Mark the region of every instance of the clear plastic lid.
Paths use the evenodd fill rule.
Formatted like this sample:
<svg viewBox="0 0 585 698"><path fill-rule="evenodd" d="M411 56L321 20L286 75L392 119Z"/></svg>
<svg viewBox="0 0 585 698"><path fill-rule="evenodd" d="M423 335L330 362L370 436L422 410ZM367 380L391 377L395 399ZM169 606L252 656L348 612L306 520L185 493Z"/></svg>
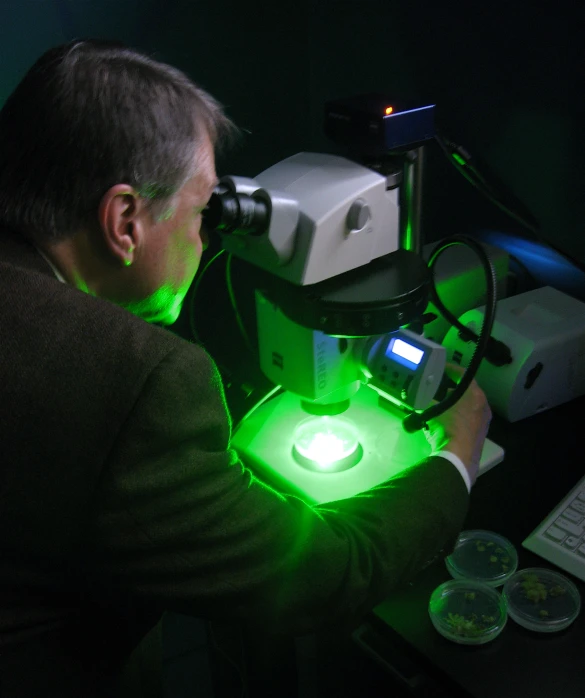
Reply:
<svg viewBox="0 0 585 698"><path fill-rule="evenodd" d="M528 568L517 571L506 583L503 590L503 595L506 599L508 606L508 613L512 619L525 628L540 632L554 632L562 630L569 626L575 619L579 613L581 604L579 592L574 583L559 573L545 568Z"/></svg>
<svg viewBox="0 0 585 698"><path fill-rule="evenodd" d="M445 560L448 571L454 579L469 579L484 583L493 588L501 585L514 574L518 565L518 558L516 550L509 540L498 534L484 530L471 530L460 533L453 551Z"/></svg>
<svg viewBox="0 0 585 698"><path fill-rule="evenodd" d="M507 621L506 602L496 590L484 584L469 580L452 580L441 585L432 593L429 603L429 615L434 626L441 635L457 644L478 645L486 643L496 638L505 626Z"/></svg>

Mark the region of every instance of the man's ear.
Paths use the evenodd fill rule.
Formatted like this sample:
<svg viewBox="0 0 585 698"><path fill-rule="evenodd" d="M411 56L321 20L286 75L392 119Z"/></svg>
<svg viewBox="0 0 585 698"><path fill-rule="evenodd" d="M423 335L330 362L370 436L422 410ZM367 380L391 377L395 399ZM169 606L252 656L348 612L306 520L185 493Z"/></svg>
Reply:
<svg viewBox="0 0 585 698"><path fill-rule="evenodd" d="M134 260L137 248L141 245L143 237L143 222L141 214L144 204L135 189L125 184L117 184L109 189L103 196L98 207L98 220L107 248L115 259L126 266L130 266Z"/></svg>

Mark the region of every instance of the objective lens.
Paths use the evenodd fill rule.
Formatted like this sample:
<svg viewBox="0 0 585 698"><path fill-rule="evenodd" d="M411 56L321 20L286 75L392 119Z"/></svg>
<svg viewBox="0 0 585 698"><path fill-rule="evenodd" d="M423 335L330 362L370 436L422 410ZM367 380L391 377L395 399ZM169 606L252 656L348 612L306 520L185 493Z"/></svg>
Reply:
<svg viewBox="0 0 585 698"><path fill-rule="evenodd" d="M208 229L236 235L261 235L267 230L270 216L267 203L248 195L225 191L220 189L212 195L203 216Z"/></svg>

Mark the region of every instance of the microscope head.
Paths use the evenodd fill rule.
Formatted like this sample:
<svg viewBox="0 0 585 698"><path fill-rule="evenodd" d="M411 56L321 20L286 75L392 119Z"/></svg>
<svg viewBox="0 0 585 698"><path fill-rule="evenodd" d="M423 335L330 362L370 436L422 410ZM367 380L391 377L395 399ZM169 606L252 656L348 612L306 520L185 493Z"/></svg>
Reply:
<svg viewBox="0 0 585 698"><path fill-rule="evenodd" d="M387 188L385 177L370 169L341 157L315 153L299 153L272 166L253 179L237 177L224 177L212 198L206 216L208 226L220 233L224 248L236 256L298 286L315 284L368 264L372 260L398 250L399 213L398 188Z"/></svg>

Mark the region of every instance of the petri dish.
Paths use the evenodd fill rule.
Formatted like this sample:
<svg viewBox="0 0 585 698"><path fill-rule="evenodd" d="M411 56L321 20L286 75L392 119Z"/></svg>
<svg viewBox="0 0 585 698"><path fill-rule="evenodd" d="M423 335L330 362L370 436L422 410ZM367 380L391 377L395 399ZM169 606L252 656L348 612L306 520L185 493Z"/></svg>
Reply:
<svg viewBox="0 0 585 698"><path fill-rule="evenodd" d="M501 633L507 622L506 601L494 588L472 580L451 580L436 588L429 599L429 615L436 630L444 637L458 644L479 645L492 641Z"/></svg>
<svg viewBox="0 0 585 698"><path fill-rule="evenodd" d="M518 566L518 557L516 549L509 540L498 534L487 530L469 530L460 533L452 553L445 559L446 568L454 579L469 579L481 582L491 587L497 587L505 583L515 572Z"/></svg>
<svg viewBox="0 0 585 698"><path fill-rule="evenodd" d="M580 611L581 602L579 592L575 584L560 573L544 568L527 568L518 571L504 584L503 594L507 603L509 616L520 625L530 630L548 633L563 630L573 623Z"/></svg>
<svg viewBox="0 0 585 698"><path fill-rule="evenodd" d="M364 452L358 438L357 428L349 419L333 416L318 416L305 419L297 426L293 435L293 457L297 463L310 470L322 473L336 473L351 468L359 462Z"/></svg>

